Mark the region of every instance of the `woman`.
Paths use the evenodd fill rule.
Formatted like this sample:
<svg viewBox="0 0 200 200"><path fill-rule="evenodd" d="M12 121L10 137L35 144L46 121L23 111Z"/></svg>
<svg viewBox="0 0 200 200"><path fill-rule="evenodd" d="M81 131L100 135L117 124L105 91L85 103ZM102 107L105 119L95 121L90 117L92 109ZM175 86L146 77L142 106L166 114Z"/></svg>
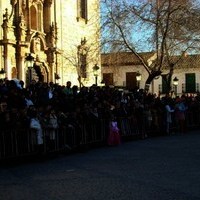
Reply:
<svg viewBox="0 0 200 200"><path fill-rule="evenodd" d="M179 128L180 133L184 133L185 131L185 112L187 109L187 107L184 102L184 97L180 97L182 98L178 98L176 99L175 110L175 115Z"/></svg>
<svg viewBox="0 0 200 200"><path fill-rule="evenodd" d="M167 99L165 106L166 114L166 133L169 134L170 134L170 130L172 122L172 114L174 111L172 101L172 99Z"/></svg>

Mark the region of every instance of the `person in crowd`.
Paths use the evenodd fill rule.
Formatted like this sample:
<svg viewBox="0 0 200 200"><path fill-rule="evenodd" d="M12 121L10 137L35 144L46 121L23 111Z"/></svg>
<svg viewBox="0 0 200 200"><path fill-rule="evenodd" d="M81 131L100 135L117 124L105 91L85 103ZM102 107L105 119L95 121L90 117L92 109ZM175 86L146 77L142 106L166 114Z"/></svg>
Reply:
<svg viewBox="0 0 200 200"><path fill-rule="evenodd" d="M0 127L1 127L0 131L4 131L9 130L10 126L10 116L6 100L1 98L0 107Z"/></svg>
<svg viewBox="0 0 200 200"><path fill-rule="evenodd" d="M68 96L69 95L73 95L73 91L71 87L71 81L67 81L66 84L66 85L63 90L64 94Z"/></svg>
<svg viewBox="0 0 200 200"><path fill-rule="evenodd" d="M37 90L36 94L37 96L37 105L44 105L44 106L48 105L48 104L50 100L50 98L49 93L50 89L48 85L49 84L45 82L41 83L43 82L38 82L37 87L38 87Z"/></svg>
<svg viewBox="0 0 200 200"><path fill-rule="evenodd" d="M29 108L28 113L30 120L30 128L33 132L34 137L36 138L36 142L35 147L37 152L39 153L43 152L43 142L44 144L43 135L42 126L40 121L39 118L37 109L33 106L32 106L30 107Z"/></svg>
<svg viewBox="0 0 200 200"><path fill-rule="evenodd" d="M144 107L144 112L145 120L145 124L147 129L151 130L152 126L153 117L152 112L151 106L149 104L145 104Z"/></svg>
<svg viewBox="0 0 200 200"><path fill-rule="evenodd" d="M186 124L185 122L186 118L185 113L188 108L187 107L185 103L185 98L183 95L181 98L177 97L175 101L176 101L175 106L175 115L177 122L179 130L180 133L184 133L186 130Z"/></svg>
<svg viewBox="0 0 200 200"><path fill-rule="evenodd" d="M145 129L144 118L144 103L140 102L142 101L138 99L136 99L134 103L135 105L134 104L135 108L134 113L136 117L138 129L139 133L141 134L143 139L147 137L147 133Z"/></svg>
<svg viewBox="0 0 200 200"><path fill-rule="evenodd" d="M6 85L4 80L2 79L0 79L0 97L4 95L8 92L8 89Z"/></svg>
<svg viewBox="0 0 200 200"><path fill-rule="evenodd" d="M115 116L112 115L111 118L109 125L109 129L108 142L107 140L108 144L108 145L113 146L121 144L121 141L120 130L118 126L117 120L116 120Z"/></svg>
<svg viewBox="0 0 200 200"><path fill-rule="evenodd" d="M31 97L31 93L29 91L25 91L24 98L25 98L26 106L27 108L34 105L33 101Z"/></svg>
<svg viewBox="0 0 200 200"><path fill-rule="evenodd" d="M169 136L170 132L170 131L172 123L172 113L174 113L173 102L173 101L169 96L166 100L165 104L166 118L166 132Z"/></svg>
<svg viewBox="0 0 200 200"><path fill-rule="evenodd" d="M46 143L49 151L50 150L55 150L55 146L56 134L58 130L59 126L58 122L58 118L54 108L50 105L47 105L43 111L43 113L41 117L42 121L42 126L45 131L45 135Z"/></svg>
<svg viewBox="0 0 200 200"><path fill-rule="evenodd" d="M148 130L154 122L160 131L170 133L170 127L173 121L172 115L175 115L181 132L185 132L185 113L190 107L187 108L185 98L189 98L185 96L175 100L176 104L174 106L167 102L163 103L162 99L158 98L151 94L147 94L142 91L133 91L132 94L127 94L122 97L121 93L117 88L90 86L92 87L81 87L79 93L76 86L72 87L70 81L67 82L65 86L49 84L40 81L32 83L20 90L13 81L5 80L7 81L0 81L0 104L1 102L0 121L1 129L15 128L19 121L23 123L26 121L26 114L29 121L28 128L35 130L36 144L38 146L42 146L44 142L43 128L50 123L48 122L57 118L57 123L61 129L69 132L75 134L75 137L67 137L67 139L74 138L76 142L72 143L78 145L85 142L93 142L93 138L102 138L97 136L103 132L105 138L107 139L110 133L116 132L126 137L127 136L137 134L144 138L147 137ZM196 96L196 100L200 103L200 97ZM94 128L99 130L87 133L87 131L93 131ZM165 121L165 126L159 125L157 124L161 124ZM52 94L50 99L49 90L51 90ZM55 139L54 134L53 133L51 139ZM156 110L153 115L152 108ZM102 127L102 121L104 121L104 127ZM92 130L90 124L94 125ZM200 105L195 103L195 107ZM146 125L148 120L149 126ZM160 118L156 119L157 115ZM92 136L96 133L95 137ZM113 117L111 121L111 116Z"/></svg>

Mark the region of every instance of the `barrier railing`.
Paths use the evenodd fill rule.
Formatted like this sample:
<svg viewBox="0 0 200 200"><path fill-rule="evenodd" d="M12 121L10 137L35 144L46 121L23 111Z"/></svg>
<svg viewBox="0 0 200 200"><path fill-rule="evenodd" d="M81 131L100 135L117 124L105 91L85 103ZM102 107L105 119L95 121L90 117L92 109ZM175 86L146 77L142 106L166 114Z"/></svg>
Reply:
<svg viewBox="0 0 200 200"><path fill-rule="evenodd" d="M109 121L104 119L100 119L92 123L90 122L85 122L81 123L78 127L69 126L56 129L42 129L43 139L43 144L38 144L37 137L37 132L32 129L15 129L0 131L0 160L19 157L23 156L36 155L39 153L47 154L52 152L69 151L76 149L82 146L99 144L102 145L107 145L107 139L109 132ZM157 121L163 122L165 120L158 115L157 119L152 119L151 124L157 124L155 128L149 125L144 114L144 120L139 120L134 116L122 118L117 119L120 132L122 138L128 138L131 136L138 136L142 138L147 134L154 132L165 133L164 125ZM186 123L188 128L199 128L200 122L200 115L196 112L186 112ZM178 131L178 124L174 120L173 129L175 125L175 127Z"/></svg>

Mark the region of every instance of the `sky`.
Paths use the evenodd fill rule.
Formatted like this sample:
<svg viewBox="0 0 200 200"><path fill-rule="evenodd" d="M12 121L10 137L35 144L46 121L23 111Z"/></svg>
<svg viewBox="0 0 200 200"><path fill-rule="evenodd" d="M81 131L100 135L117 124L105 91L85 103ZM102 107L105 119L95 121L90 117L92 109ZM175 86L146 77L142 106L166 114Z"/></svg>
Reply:
<svg viewBox="0 0 200 200"><path fill-rule="evenodd" d="M152 45L152 43L149 43L148 40L151 36L152 38L152 34L154 34L155 29L156 28L152 29L152 24L151 26L147 28L146 26L141 26L141 24L133 24L136 26L132 26L130 30L132 30L131 31L130 35L134 42L133 43L135 44L135 48L140 52L144 52L153 51L155 46L156 45ZM156 1L154 0L124 0L128 2L128 4L132 4L133 6L133 3L136 4L144 3L148 1ZM200 8L200 0L193 0L194 7L199 8ZM110 34L115 34L113 33L103 32L104 35L102 36L110 36ZM116 2L118 3L124 1L122 0L113 0L114 3L113 4ZM105 10L105 7L102 7L102 12L106 11ZM164 0L160 0L158 1L162 1Z"/></svg>

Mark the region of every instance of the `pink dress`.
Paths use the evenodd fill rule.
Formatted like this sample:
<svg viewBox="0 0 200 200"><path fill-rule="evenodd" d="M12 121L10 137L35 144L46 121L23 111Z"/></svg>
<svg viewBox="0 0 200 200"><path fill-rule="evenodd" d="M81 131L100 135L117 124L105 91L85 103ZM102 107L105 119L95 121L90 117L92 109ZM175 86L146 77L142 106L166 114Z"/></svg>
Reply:
<svg viewBox="0 0 200 200"><path fill-rule="evenodd" d="M110 121L110 127L108 139L108 145L119 145L121 142L121 140L118 126L116 121L112 121L111 123Z"/></svg>

